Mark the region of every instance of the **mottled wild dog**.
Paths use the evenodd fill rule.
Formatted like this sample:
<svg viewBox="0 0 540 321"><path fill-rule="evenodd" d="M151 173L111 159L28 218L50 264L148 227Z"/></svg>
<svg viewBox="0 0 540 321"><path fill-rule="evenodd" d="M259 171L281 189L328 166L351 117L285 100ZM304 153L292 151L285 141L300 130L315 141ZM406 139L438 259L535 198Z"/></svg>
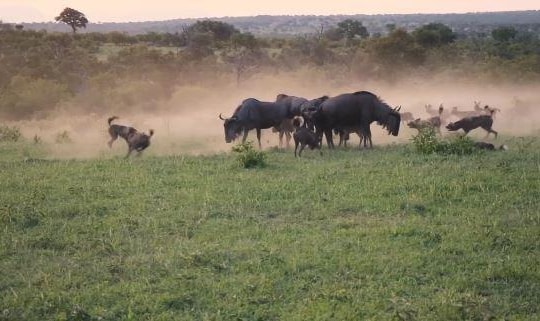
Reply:
<svg viewBox="0 0 540 321"><path fill-rule="evenodd" d="M151 128L148 135L143 132L138 132L135 128L128 126L113 124L111 124L113 120L118 119L118 116L113 116L108 119L109 128L108 131L111 138L107 145L111 148L114 141L119 137L123 137L128 145L128 152L126 158L130 155L132 151L136 150L139 154L150 145L150 139L153 135L154 132Z"/></svg>
<svg viewBox="0 0 540 321"><path fill-rule="evenodd" d="M109 126L108 131L111 138L111 139L108 143L109 148L113 147L112 146L112 143L119 137L120 137L126 140L127 143L128 139L128 135L131 133L134 133L138 131L135 128L127 126L114 124L111 124L114 120L120 118L116 116L111 116L113 117L108 118L108 124Z"/></svg>
<svg viewBox="0 0 540 321"><path fill-rule="evenodd" d="M428 128L429 127L434 129L440 135L442 135L441 132L440 128L442 123L441 116L444 110L442 103L438 110L438 116L435 116L430 118L426 120L422 120L418 118L408 123L408 127L416 129L419 131L424 128Z"/></svg>
<svg viewBox="0 0 540 321"><path fill-rule="evenodd" d="M128 152L126 156L126 158L130 156L131 152L135 150L136 151L138 152L138 156L145 149L150 145L150 139L153 135L155 130L151 129L150 128L148 136L146 133L142 132L136 132L129 135L127 140L128 144Z"/></svg>
<svg viewBox="0 0 540 321"><path fill-rule="evenodd" d="M312 150L316 148L321 150L321 142L319 138L316 133L306 127L301 126L300 120L296 117L293 121L293 124L296 129L293 135L293 137L295 144L295 149L294 153L297 158L297 153L298 145L300 145L300 149L298 153L298 157L301 157L301 154L304 148L307 146ZM322 154L322 151L319 152Z"/></svg>

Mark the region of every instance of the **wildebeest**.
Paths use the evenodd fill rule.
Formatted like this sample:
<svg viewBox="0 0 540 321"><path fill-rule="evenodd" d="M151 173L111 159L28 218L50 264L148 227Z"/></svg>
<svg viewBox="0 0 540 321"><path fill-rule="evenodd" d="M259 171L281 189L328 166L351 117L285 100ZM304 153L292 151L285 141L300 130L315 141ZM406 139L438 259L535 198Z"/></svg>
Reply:
<svg viewBox="0 0 540 321"><path fill-rule="evenodd" d="M480 127L487 131L486 137L489 136L489 133L494 133L496 139L499 133L492 129L493 120L492 115L481 115L479 116L467 117L453 123L449 123L446 127L449 131L456 131L462 128L465 132L465 136L470 131L479 127Z"/></svg>
<svg viewBox="0 0 540 321"><path fill-rule="evenodd" d="M151 128L148 135L142 132L137 131L135 128L128 126L113 124L112 125L112 121L119 118L117 116L113 116L108 119L108 124L109 126L108 131L111 138L107 145L111 148L114 141L119 137L123 137L128 145L128 152L126 158L130 156L131 152L135 150L140 153L150 145L150 139L153 135L154 132Z"/></svg>
<svg viewBox="0 0 540 321"><path fill-rule="evenodd" d="M338 146L342 146L347 147L347 142L349 141L351 133L355 133L359 136L360 140L359 146L360 148L364 139L361 128L358 126L355 127L342 128L334 128L334 133L339 136L339 141Z"/></svg>
<svg viewBox="0 0 540 321"><path fill-rule="evenodd" d="M230 118L223 118L220 113L219 118L224 121L225 138L226 144L234 141L240 134L243 130L243 137L242 142L246 141L248 133L251 129L256 129L259 148L261 148L260 138L262 129L266 129L280 125L284 119L292 119L295 115L291 109L290 105L278 102L263 102L253 98L248 98L241 103Z"/></svg>
<svg viewBox="0 0 540 321"><path fill-rule="evenodd" d="M370 124L375 121L387 129L388 133L397 136L399 131L400 121L400 115L398 111L389 106L372 93L365 91L359 91L359 92L343 94L322 101L319 106L311 106L303 114L308 118L312 119L316 127L318 135L321 139L323 132L326 137L328 146L333 149L332 130L334 129L359 128L361 134L364 139L364 147L367 147L367 140L372 148Z"/></svg>
<svg viewBox="0 0 540 321"><path fill-rule="evenodd" d="M294 153L297 158L297 149L300 144L300 149L298 153L298 157L301 157L301 154L304 148L307 146L311 149L319 149L320 153L323 154L320 150L321 146L319 138L315 132L304 126L300 126L300 121L298 118L294 118L293 124L296 129L293 135L293 137L295 144L295 149Z"/></svg>
<svg viewBox="0 0 540 321"><path fill-rule="evenodd" d="M307 99L300 97L292 96L284 94L277 94L275 102L283 105L290 110L290 113L296 115L300 115L302 108L308 101ZM293 120L289 118L285 118L278 126L273 127L272 132L279 132L279 147L281 148L283 145L283 136L287 137L286 138L286 145L288 149L289 143L291 138L291 134L295 131L293 124Z"/></svg>

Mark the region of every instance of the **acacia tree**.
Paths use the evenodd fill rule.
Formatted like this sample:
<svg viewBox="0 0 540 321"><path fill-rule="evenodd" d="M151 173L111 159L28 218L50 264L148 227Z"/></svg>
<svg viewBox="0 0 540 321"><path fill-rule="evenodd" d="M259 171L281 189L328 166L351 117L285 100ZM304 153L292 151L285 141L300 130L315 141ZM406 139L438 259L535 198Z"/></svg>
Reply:
<svg viewBox="0 0 540 321"><path fill-rule="evenodd" d="M86 24L88 23L88 20L83 13L71 8L67 7L60 13L60 15L54 18L56 19L54 20L65 23L71 26L74 34L77 28L86 28Z"/></svg>

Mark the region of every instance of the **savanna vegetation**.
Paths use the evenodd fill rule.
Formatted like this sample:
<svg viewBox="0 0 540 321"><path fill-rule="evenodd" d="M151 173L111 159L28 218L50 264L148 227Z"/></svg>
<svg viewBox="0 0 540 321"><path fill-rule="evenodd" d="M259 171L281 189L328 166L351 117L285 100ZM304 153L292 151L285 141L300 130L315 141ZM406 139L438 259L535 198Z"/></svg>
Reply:
<svg viewBox="0 0 540 321"><path fill-rule="evenodd" d="M151 33L132 35L118 32L70 34L5 28L0 31L0 63L3 67L0 71L0 114L3 118L14 119L39 118L59 109L68 112L89 112L154 111L161 109L174 93L185 88L199 88L203 90L241 85L257 75L293 75L300 81L308 81L316 77L332 86L367 79L375 79L395 84L406 78L428 79L442 77L449 79L465 79L487 84L501 82L517 84L539 81L540 72L540 41L538 34L516 29L511 26L497 27L483 37L469 37L455 33L446 24L430 23L411 31L389 24L385 35L370 35L360 21L347 19L331 27L321 28L315 33L284 38L256 37L224 22L208 20L199 21L173 33ZM65 22L75 27L76 20L65 18Z"/></svg>
<svg viewBox="0 0 540 321"><path fill-rule="evenodd" d="M511 83L516 86L540 82L540 42L538 35L509 26L495 28L483 36L468 37L440 23L430 23L410 30L389 24L384 34L371 34L359 20L347 19L311 34L292 37L260 37L238 30L234 25L206 19L172 32L129 35L121 32L96 33L74 32L64 33L4 28L0 34L0 320L509 320L540 320L540 151L539 127L534 128L534 107L515 98L516 106L529 112L507 125L526 128L528 135L516 138L503 130L496 144L508 144L509 151L479 151L468 138L437 138L433 132L421 132L408 144L384 144L378 136L371 151L352 148L305 152L296 160L291 150L256 149L249 143L235 146L231 152L216 153L214 141L197 140L197 136L216 126L222 147L222 129L216 113L213 124L188 113L185 129L175 123L174 108L201 109L201 101L216 94L226 110L233 110L239 97L227 97L226 92L251 94L249 85L266 75L279 81L282 75L308 86L318 81L324 88L374 79L421 95L411 78L434 83L441 79L479 84ZM144 156L125 160L125 142L118 140L111 150L82 159L57 158L57 151L71 150L77 155L95 141L106 149L106 114L153 114L166 124L154 137ZM51 122L53 137L34 135L44 124L35 119L69 116L73 131L64 128L65 119ZM190 146L210 144L213 152L190 156L180 136L188 137ZM513 114L504 109L495 121L495 127Z"/></svg>

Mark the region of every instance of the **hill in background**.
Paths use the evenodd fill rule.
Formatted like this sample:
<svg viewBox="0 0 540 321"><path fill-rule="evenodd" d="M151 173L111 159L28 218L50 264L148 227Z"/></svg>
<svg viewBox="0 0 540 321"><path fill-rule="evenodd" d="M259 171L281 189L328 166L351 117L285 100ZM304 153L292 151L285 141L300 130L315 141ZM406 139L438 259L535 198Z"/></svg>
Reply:
<svg viewBox="0 0 540 321"><path fill-rule="evenodd" d="M324 29L346 19L361 20L371 34L386 34L389 25L394 25L410 30L427 23L436 22L444 23L452 28L455 32L463 34L479 34L490 32L494 26L513 25L520 30L532 32L540 32L540 10L532 10L530 11L492 12L457 14L400 14L366 15L362 14L350 15L334 15L326 16L304 15L300 16L290 15L273 16L265 15L242 17L201 18L185 19L177 19L162 21L130 22L120 23L97 23L91 22L83 32L105 32L116 31L125 32L132 35L153 32L166 32L173 33L182 31L182 28L199 20L210 19L225 22L233 25L244 32L249 32L257 36L283 36L312 33L319 31L323 25ZM22 25L27 29L67 32L72 31L68 25L51 22L46 23L26 23Z"/></svg>

